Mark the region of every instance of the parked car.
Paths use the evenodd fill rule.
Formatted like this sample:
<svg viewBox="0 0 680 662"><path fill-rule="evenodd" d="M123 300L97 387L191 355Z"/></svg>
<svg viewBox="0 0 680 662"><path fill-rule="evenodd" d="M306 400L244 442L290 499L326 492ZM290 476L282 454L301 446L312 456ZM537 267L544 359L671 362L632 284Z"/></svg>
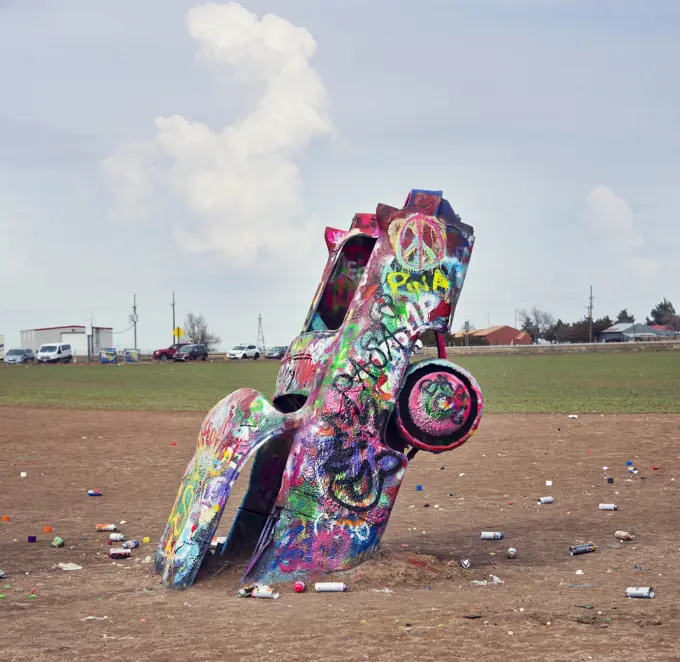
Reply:
<svg viewBox="0 0 680 662"><path fill-rule="evenodd" d="M207 361L208 357L208 349L206 345L202 344L194 344L190 345L185 345L180 348L178 352L176 352L173 358L174 362L183 362L199 360Z"/></svg>
<svg viewBox="0 0 680 662"><path fill-rule="evenodd" d="M287 349L287 346L277 346L271 348L266 352L265 357L268 359L282 359Z"/></svg>
<svg viewBox="0 0 680 662"><path fill-rule="evenodd" d="M35 360L34 352L30 349L9 349L5 355L3 361L6 364L18 364L33 363Z"/></svg>
<svg viewBox="0 0 680 662"><path fill-rule="evenodd" d="M173 359L175 355L181 348L189 345L191 343L176 343L166 348L156 350L153 354L153 358L157 360L165 361Z"/></svg>
<svg viewBox="0 0 680 662"><path fill-rule="evenodd" d="M237 345L227 352L227 356L231 359L259 359L260 355L256 345L244 343Z"/></svg>
<svg viewBox="0 0 680 662"><path fill-rule="evenodd" d="M61 363L59 362L69 363L73 361L73 352L71 344L57 343L42 344L37 353L36 358L38 363Z"/></svg>

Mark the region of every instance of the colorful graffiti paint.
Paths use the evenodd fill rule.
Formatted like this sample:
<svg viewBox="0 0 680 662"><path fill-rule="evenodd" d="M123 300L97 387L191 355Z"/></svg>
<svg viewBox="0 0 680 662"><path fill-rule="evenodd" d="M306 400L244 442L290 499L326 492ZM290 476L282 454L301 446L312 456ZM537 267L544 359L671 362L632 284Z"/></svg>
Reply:
<svg viewBox="0 0 680 662"><path fill-rule="evenodd" d="M117 363L118 357L117 350L114 348L102 348L99 353L99 362L103 364L104 363Z"/></svg>
<svg viewBox="0 0 680 662"><path fill-rule="evenodd" d="M375 214L356 214L348 231L327 228L325 237L329 258L301 334L290 345L282 361L273 400L251 389L239 389L216 405L202 424L197 450L186 471L157 551L155 568L168 587L190 587L215 534L231 488L248 459L253 458L250 481L227 538L215 552L245 564L244 581L273 583L352 568L376 550L386 527L409 462L419 450L437 453L451 450L466 442L478 427L483 409L482 393L472 375L446 360L441 334L448 330L464 282L474 242L473 229L462 221L439 191L413 190L402 209L379 204ZM415 343L427 330L437 332L440 358L411 363Z"/></svg>

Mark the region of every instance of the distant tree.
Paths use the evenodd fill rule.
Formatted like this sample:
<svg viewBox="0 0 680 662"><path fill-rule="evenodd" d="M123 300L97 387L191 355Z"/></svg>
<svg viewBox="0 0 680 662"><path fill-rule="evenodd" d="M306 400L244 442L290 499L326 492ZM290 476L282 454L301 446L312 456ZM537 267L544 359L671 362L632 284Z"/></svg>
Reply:
<svg viewBox="0 0 680 662"><path fill-rule="evenodd" d="M521 330L527 332L531 337L533 342L537 342L538 339L543 338L548 331L554 324L554 317L549 313L534 307L529 312L524 309L518 311L521 322Z"/></svg>
<svg viewBox="0 0 680 662"><path fill-rule="evenodd" d="M205 344L210 352L221 342L221 338L209 330L207 323L201 314L197 315L190 313L185 317L184 328L184 336L185 340L192 344Z"/></svg>
<svg viewBox="0 0 680 662"><path fill-rule="evenodd" d="M646 318L645 324L650 325L663 325L671 323L672 319L676 314L675 308L671 302L664 298L662 302L656 305L651 311L650 316Z"/></svg>
<svg viewBox="0 0 680 662"><path fill-rule="evenodd" d="M553 343L561 343L566 342L566 338L570 329L570 325L564 322L560 318L545 331L543 338L547 341Z"/></svg>
<svg viewBox="0 0 680 662"><path fill-rule="evenodd" d="M626 310L628 309L622 309L618 314L616 319L616 323L635 323L635 317Z"/></svg>
<svg viewBox="0 0 680 662"><path fill-rule="evenodd" d="M609 328L613 325L613 321L608 317L610 316L606 315L604 317L593 320L593 339L598 341L602 332Z"/></svg>

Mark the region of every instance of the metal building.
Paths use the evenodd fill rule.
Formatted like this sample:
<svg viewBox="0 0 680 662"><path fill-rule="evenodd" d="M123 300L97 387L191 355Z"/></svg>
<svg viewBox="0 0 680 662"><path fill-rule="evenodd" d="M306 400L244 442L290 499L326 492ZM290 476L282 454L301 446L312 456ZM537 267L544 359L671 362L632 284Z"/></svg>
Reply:
<svg viewBox="0 0 680 662"><path fill-rule="evenodd" d="M67 326L49 327L21 331L21 348L32 349L35 353L41 345L49 343L70 343L77 359L88 358L88 342L87 327L83 325L71 325ZM106 327L92 326L93 352L96 357L101 348L110 348L113 342L112 337L112 327Z"/></svg>

